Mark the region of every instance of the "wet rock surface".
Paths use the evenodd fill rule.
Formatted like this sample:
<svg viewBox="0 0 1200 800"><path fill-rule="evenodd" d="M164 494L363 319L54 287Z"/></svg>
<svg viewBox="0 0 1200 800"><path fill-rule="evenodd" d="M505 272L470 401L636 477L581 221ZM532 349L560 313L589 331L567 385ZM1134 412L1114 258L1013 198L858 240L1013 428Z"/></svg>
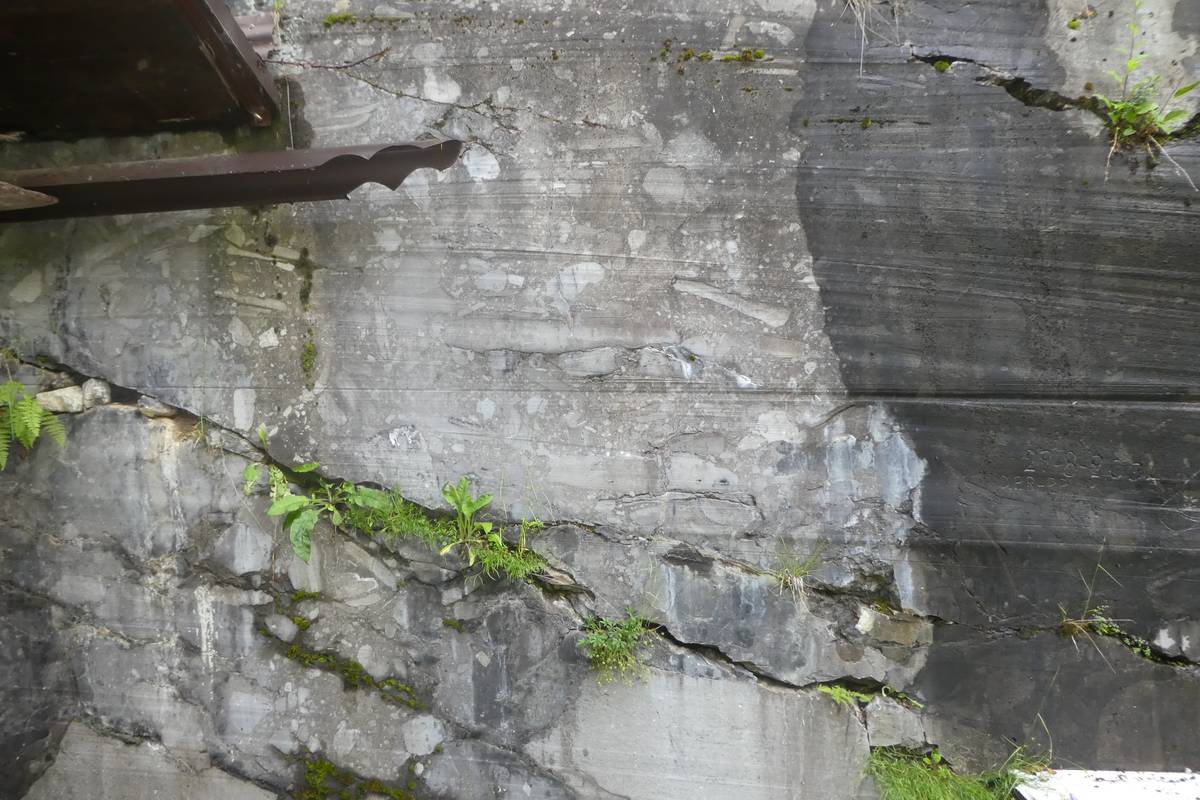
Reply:
<svg viewBox="0 0 1200 800"><path fill-rule="evenodd" d="M950 9L938 3L873 4L868 43L840 1L638 11L614 5L527 10L349 4L353 21L325 25L329 4L288 0L278 33L296 145L329 146L451 135L471 145L447 173L415 172L397 193L366 186L347 202L14 225L0 229L0 338L23 358L12 374L33 391L72 395L65 447L15 451L0 483L0 797L296 797L312 770L334 770L348 786L432 798L873 798L862 772L872 746L937 746L955 765L986 766L1020 743L1089 767L1173 770L1196 764L1198 711L1196 557L1196 198L1176 172L1117 160L1105 181L1106 136L1096 116L1060 101L1099 81L1128 9L1112 4L1076 34L1065 23L1076 8L1024 0ZM297 561L261 493L242 494L244 466L319 460L321 476L394 486L429 508L443 508L439 486L464 474L495 495L495 518L541 517L548 525L531 543L550 565L539 583L469 580L459 555L317 527L310 563ZM250 142L197 132L139 140L6 144L0 162L21 166L228 151ZM630 610L652 625L642 676L601 686L578 647L585 618ZM1197 19L1184 2L1148 1L1149 66L1174 82L1196 66ZM1180 166L1200 175L1200 149L1192 139L1169 146ZM873 699L841 706L818 688L845 685Z"/></svg>

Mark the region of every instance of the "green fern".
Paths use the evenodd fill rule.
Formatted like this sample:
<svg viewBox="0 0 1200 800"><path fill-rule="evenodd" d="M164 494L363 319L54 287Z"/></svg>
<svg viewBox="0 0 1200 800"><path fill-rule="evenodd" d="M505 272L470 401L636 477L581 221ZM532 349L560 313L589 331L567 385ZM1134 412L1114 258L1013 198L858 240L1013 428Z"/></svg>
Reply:
<svg viewBox="0 0 1200 800"><path fill-rule="evenodd" d="M10 380L0 385L0 470L5 469L13 440L30 450L43 432L61 447L65 445L65 430L60 420L53 414L41 407L33 396L27 394L22 384Z"/></svg>

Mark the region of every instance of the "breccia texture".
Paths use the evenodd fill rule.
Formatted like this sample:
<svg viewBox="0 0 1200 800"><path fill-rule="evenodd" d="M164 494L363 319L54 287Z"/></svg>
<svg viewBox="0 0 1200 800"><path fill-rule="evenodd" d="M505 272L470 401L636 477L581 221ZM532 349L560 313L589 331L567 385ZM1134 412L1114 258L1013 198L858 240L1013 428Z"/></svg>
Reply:
<svg viewBox="0 0 1200 800"><path fill-rule="evenodd" d="M1071 28L1075 3L1015 0L972 5L867 3L866 31L834 0L629 9L615 2L489 8L463 2L349 3L289 0L279 6L278 61L292 124L242 139L200 132L135 140L5 144L0 163L14 167L277 146L328 147L446 135L469 145L451 170L414 172L396 193L369 185L346 202L48 222L0 227L0 339L21 358L8 368L33 391L90 383L62 419L68 444L12 453L0 491L0 798L327 797L860 799L877 796L864 771L871 747L936 747L955 767L986 768L1020 745L1086 768L1180 770L1200 761L1200 618L1194 598L1199 495L1197 195L1171 164L1121 152L1107 171L1103 121L1062 99L1111 89L1104 72L1133 8L1109 2ZM295 559L260 490L243 494L244 467L319 461L318 476L394 487L422 507L442 509L441 486L464 476L494 496L492 520L543 519L530 543L549 563L540 582L474 580L459 553L317 526L309 563ZM1187 0L1146 0L1147 68L1171 86L1199 70L1200 18ZM578 645L586 619L630 611L651 625L643 674L600 685ZM1184 137L1168 147L1181 169L1200 176L1200 143ZM833 685L872 697L838 705Z"/></svg>

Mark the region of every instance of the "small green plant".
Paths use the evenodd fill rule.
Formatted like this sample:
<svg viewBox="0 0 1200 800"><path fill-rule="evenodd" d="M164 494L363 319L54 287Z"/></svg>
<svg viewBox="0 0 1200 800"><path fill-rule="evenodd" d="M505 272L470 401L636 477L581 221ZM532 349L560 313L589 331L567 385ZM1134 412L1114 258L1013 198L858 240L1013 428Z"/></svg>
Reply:
<svg viewBox="0 0 1200 800"><path fill-rule="evenodd" d="M350 508L383 508L388 502L387 494L379 490L346 482L332 483L322 480L311 496L292 492L290 482L282 469L273 465L268 468L269 497L273 501L266 514L272 517L282 517L282 523L297 556L307 563L311 555L311 532L322 515L327 515L333 526L341 526L345 520L344 511ZM243 490L247 495L253 491L261 476L262 464L250 463L243 469ZM311 462L291 468L294 474L311 473L319 467L319 463Z"/></svg>
<svg viewBox="0 0 1200 800"><path fill-rule="evenodd" d="M827 684L817 686L818 691L827 695L837 705L848 708L855 709L870 702L873 696L868 693L853 690L838 684Z"/></svg>
<svg viewBox="0 0 1200 800"><path fill-rule="evenodd" d="M545 562L538 554L527 547L526 538L528 534L542 528L541 522L535 520L522 522L519 543L515 548L510 548L491 522L479 520L477 514L492 503L492 494L472 496L468 479L464 475L457 484L446 484L442 490L443 497L456 513L453 539L442 546L438 553L445 555L457 546L462 549L470 568L479 563L480 569L476 577L496 578L502 574L517 580L523 580L541 571Z"/></svg>
<svg viewBox="0 0 1200 800"><path fill-rule="evenodd" d="M778 558L775 567L768 572L780 595L789 592L797 603L805 590L806 579L821 565L821 555L825 547L825 542L819 540L811 553L806 556L801 556L790 550L783 551Z"/></svg>
<svg viewBox="0 0 1200 800"><path fill-rule="evenodd" d="M355 25L358 21L357 17L352 13L348 12L337 12L328 14L324 17L323 22L325 28L331 28L337 25Z"/></svg>
<svg viewBox="0 0 1200 800"><path fill-rule="evenodd" d="M1019 748L996 768L977 775L958 774L952 770L936 748L926 754L913 753L897 748L877 748L872 750L866 771L874 781L882 800L1009 800L1024 773L1031 773L1045 768L1045 764L1024 754Z"/></svg>
<svg viewBox="0 0 1200 800"><path fill-rule="evenodd" d="M1200 191L1185 170L1166 152L1164 144L1169 138L1186 111L1180 108L1170 109L1172 103L1200 87L1200 80L1180 86L1169 92L1164 102L1159 99L1160 75L1151 75L1135 80L1135 75L1144 59L1144 54L1137 52L1137 42L1141 32L1136 20L1143 4L1143 0L1133 0L1134 21L1129 24L1130 38L1127 51L1120 51L1124 59L1122 71L1108 69L1108 74L1120 88L1120 96L1113 98L1099 94L1095 97L1103 105L1105 122L1110 135L1111 143L1106 162L1106 181L1113 157L1118 151L1145 150L1151 159L1160 155L1168 160L1185 178L1194 190Z"/></svg>
<svg viewBox="0 0 1200 800"><path fill-rule="evenodd" d="M584 623L584 637L577 643L588 659L592 669L598 673L598 680L601 684L613 682L619 676L627 682L644 671L644 666L638 655L638 651L648 634L647 623L640 615L628 609L625 618L613 619L594 617Z"/></svg>
<svg viewBox="0 0 1200 800"><path fill-rule="evenodd" d="M65 446L65 431L60 420L52 413L42 408L34 396L27 394L22 384L11 379L0 385L0 471L6 466L12 443L16 442L27 450L31 450L43 432L61 447Z"/></svg>

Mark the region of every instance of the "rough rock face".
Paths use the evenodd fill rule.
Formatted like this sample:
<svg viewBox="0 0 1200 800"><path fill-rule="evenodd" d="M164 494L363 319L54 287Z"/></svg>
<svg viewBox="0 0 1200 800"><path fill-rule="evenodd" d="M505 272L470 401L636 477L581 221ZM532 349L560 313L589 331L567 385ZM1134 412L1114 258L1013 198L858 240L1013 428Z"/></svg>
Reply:
<svg viewBox="0 0 1200 800"><path fill-rule="evenodd" d="M1071 29L1075 4L1018 0L969 5L917 1L870 6L867 44L840 0L631 9L612 3L491 9L466 4L350 3L355 22L325 25L329 3L289 0L282 10L279 56L293 118L269 134L5 145L0 161L23 166L279 146L332 146L449 134L472 145L447 173L416 172L396 193L369 186L344 203L23 224L0 228L0 337L25 360L13 374L31 389L84 400L63 405L67 449L43 442L0 474L0 798L249 798L297 795L308 769L329 770L357 794L449 798L873 798L862 772L871 746L936 744L956 765L987 765L1019 742L1088 768L1182 769L1200 760L1193 730L1200 721L1200 618L1194 598L1198 481L1196 194L1168 162L1151 169L1117 155L1105 180L1106 135L1096 116L1065 101L1105 82L1103 59L1122 41L1130 8L1112 1ZM497 496L497 516L548 521L532 544L553 566L553 582L471 581L459 556L318 527L310 564L296 560L261 496L242 494L242 468L261 460L321 462L321 475L400 486L408 498L440 508L439 486L464 474ZM657 625L643 678L600 686L576 646L584 618L629 609ZM1146 2L1147 66L1171 86L1199 68L1200 19L1186 0ZM1062 619L1104 614L1123 634L1062 636ZM861 709L838 706L816 687L839 682L878 695ZM794 591L781 590L770 573L816 553L815 568ZM1168 146L1179 166L1200 177L1200 148L1194 138Z"/></svg>

